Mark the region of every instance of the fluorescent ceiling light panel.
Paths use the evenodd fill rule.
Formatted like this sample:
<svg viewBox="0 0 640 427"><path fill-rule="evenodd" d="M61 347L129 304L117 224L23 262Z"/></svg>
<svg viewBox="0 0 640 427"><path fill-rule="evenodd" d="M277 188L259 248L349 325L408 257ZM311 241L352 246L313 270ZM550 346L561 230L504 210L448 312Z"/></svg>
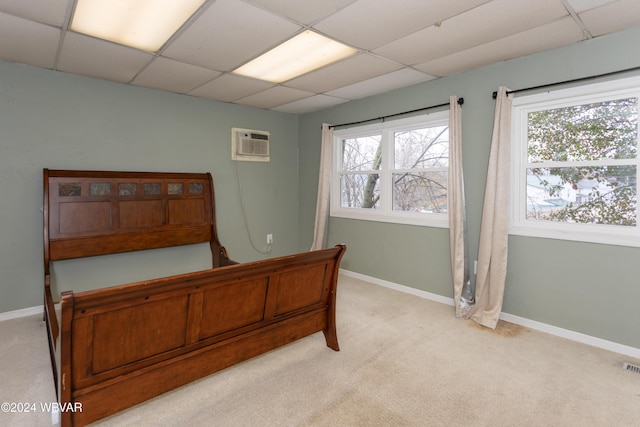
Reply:
<svg viewBox="0 0 640 427"><path fill-rule="evenodd" d="M280 83L314 70L321 67L355 54L357 50L314 32L307 30L280 45L234 71L233 73L275 83Z"/></svg>
<svg viewBox="0 0 640 427"><path fill-rule="evenodd" d="M106 40L152 52L157 51L197 10L207 0L78 0L76 6L71 26L71 30Z"/></svg>

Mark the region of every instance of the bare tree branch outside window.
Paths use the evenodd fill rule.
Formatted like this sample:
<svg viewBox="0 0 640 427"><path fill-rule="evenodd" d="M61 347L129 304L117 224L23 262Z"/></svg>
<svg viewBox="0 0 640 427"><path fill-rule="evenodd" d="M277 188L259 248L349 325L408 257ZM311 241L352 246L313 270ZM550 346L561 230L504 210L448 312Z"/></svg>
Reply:
<svg viewBox="0 0 640 427"><path fill-rule="evenodd" d="M449 111L442 111L416 116L349 129L339 130L334 133L336 148L335 152L332 203L332 215L339 217L442 227L447 227L449 148Z"/></svg>
<svg viewBox="0 0 640 427"><path fill-rule="evenodd" d="M395 133L394 144L395 152L393 180L393 210L429 213L447 213L447 174L449 146L448 141L448 126L435 127L409 130Z"/></svg>
<svg viewBox="0 0 640 427"><path fill-rule="evenodd" d="M342 175L341 184L341 203L342 207L375 209L379 207L379 175L376 171L380 170L382 158L382 139L380 134L373 136L361 137L350 139L343 139L342 144L342 169L346 172L359 172Z"/></svg>

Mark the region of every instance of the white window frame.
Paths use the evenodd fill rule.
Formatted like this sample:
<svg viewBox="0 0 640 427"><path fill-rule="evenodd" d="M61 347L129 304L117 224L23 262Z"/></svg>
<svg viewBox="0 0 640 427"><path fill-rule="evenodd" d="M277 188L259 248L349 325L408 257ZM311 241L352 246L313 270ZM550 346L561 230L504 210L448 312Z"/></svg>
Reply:
<svg viewBox="0 0 640 427"><path fill-rule="evenodd" d="M394 156L393 135L395 131L445 125L449 126L449 110L412 117L350 128L334 130L332 172L330 215L334 217L424 226L445 228L449 226L447 213L419 213L393 210L392 185L391 175L395 171L393 162ZM370 135L381 134L383 152L380 173L380 208L376 209L362 208L346 208L341 206L340 201L341 192L340 183L342 168L342 150L341 143L343 139L369 136ZM448 168L427 168L428 171L437 171L448 170Z"/></svg>
<svg viewBox="0 0 640 427"><path fill-rule="evenodd" d="M627 97L637 97L640 101L640 77L629 78L533 95L515 97L512 102L511 181L511 213L510 234L528 236L597 243L640 247L640 207L636 207L636 227L628 226L567 223L541 220L535 221L526 219L527 199L526 177L527 161L527 116L529 112L565 107ZM636 183L640 188L640 141L638 146L638 156L635 160L636 172ZM618 164L615 159L604 160L599 164Z"/></svg>

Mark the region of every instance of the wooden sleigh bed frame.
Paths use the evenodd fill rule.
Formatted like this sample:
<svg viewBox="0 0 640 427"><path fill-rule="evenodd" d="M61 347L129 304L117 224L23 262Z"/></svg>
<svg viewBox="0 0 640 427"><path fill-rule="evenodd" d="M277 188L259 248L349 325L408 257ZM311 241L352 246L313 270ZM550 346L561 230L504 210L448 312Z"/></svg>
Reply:
<svg viewBox="0 0 640 427"><path fill-rule="evenodd" d="M339 266L345 246L241 264L232 261L218 240L216 229L213 182L210 174L44 170L44 315L47 325L53 373L60 405L62 426L83 426L180 386L308 335L323 331L328 348L339 351L336 331L336 289ZM51 288L51 268L54 261L197 243L209 242L212 255L212 269L83 292L63 291L57 304Z"/></svg>

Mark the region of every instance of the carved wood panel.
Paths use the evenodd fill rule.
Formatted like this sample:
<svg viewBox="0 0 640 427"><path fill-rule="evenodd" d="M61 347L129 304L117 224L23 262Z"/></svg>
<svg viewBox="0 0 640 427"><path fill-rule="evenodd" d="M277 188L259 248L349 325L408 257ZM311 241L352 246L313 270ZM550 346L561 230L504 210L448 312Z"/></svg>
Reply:
<svg viewBox="0 0 640 427"><path fill-rule="evenodd" d="M277 316L308 306L319 303L322 301L326 283L325 278L327 264L321 264L313 266L287 271L274 276L276 298L274 315Z"/></svg>
<svg viewBox="0 0 640 427"><path fill-rule="evenodd" d="M93 316L93 329L91 335L93 343L92 373L99 373L111 369L180 347L184 345L187 325L187 316L188 295L183 295L146 303L107 312Z"/></svg>
<svg viewBox="0 0 640 427"><path fill-rule="evenodd" d="M267 279L266 277L220 287L204 292L203 305L203 311L200 334L202 340L231 330L262 321L264 317L265 303L267 291Z"/></svg>

